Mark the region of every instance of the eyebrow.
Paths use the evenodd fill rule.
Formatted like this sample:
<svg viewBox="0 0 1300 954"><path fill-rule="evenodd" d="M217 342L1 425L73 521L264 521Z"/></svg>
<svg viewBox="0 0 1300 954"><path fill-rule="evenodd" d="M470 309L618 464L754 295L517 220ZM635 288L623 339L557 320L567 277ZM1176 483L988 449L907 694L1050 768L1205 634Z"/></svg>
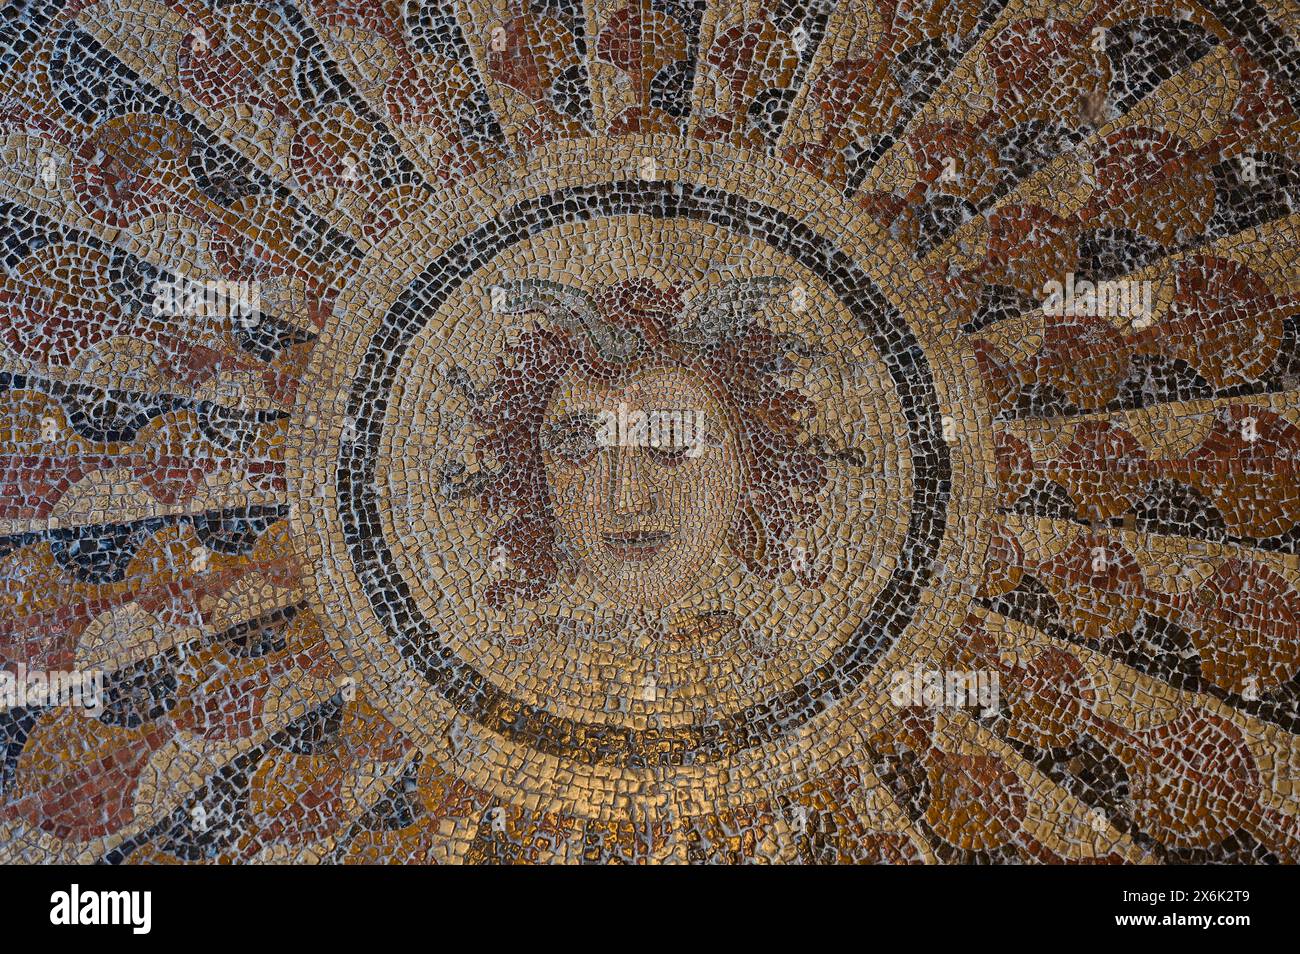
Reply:
<svg viewBox="0 0 1300 954"><path fill-rule="evenodd" d="M551 430L570 429L581 426L595 426L597 422L597 413L592 411L578 411L566 415L544 426Z"/></svg>

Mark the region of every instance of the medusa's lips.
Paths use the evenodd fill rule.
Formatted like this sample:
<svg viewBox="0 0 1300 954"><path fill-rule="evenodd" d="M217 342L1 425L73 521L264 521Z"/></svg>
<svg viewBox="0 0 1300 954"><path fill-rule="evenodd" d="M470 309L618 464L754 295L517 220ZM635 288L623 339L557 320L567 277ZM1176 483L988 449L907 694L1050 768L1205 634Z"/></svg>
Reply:
<svg viewBox="0 0 1300 954"><path fill-rule="evenodd" d="M607 533L602 536L606 548L619 559L633 561L650 559L655 555L671 540L673 535L666 531L637 530L618 533Z"/></svg>

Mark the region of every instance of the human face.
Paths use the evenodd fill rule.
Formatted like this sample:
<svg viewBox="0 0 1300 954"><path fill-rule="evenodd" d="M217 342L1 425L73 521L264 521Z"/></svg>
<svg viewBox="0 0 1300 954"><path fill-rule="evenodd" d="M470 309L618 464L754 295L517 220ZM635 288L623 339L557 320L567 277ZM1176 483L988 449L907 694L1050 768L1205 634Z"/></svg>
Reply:
<svg viewBox="0 0 1300 954"><path fill-rule="evenodd" d="M688 593L692 579L715 560L736 513L743 480L742 458L734 427L724 405L700 377L682 369L647 369L613 385L574 373L563 379L553 394L542 424L543 456L548 487L563 541L609 599L620 605L653 608L666 606ZM686 439L662 440L657 448L630 428L602 427L618 419L633 425L636 412L661 412L649 420L660 425L660 436ZM669 434L666 422L676 423L684 419L690 424ZM689 418L665 416L662 412L689 414Z"/></svg>

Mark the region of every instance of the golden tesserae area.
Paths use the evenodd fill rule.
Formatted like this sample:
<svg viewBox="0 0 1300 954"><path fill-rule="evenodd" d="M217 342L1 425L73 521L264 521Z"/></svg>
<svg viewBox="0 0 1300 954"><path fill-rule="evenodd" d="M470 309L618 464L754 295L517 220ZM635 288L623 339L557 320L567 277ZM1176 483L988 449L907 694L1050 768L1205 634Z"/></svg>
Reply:
<svg viewBox="0 0 1300 954"><path fill-rule="evenodd" d="M354 863L1258 864L1300 861L1300 5L1290 0L28 0L3 4L0 62L0 861L19 864Z"/></svg>

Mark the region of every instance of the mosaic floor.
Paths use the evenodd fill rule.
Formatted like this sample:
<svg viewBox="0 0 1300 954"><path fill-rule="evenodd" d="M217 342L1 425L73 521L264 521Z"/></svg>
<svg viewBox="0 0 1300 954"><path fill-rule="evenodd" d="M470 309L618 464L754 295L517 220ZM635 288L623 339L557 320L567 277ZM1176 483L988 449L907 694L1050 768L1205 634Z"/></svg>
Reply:
<svg viewBox="0 0 1300 954"><path fill-rule="evenodd" d="M1300 6L1284 0L21 0L3 5L0 51L0 862L433 863L1268 863L1300 860Z"/></svg>

